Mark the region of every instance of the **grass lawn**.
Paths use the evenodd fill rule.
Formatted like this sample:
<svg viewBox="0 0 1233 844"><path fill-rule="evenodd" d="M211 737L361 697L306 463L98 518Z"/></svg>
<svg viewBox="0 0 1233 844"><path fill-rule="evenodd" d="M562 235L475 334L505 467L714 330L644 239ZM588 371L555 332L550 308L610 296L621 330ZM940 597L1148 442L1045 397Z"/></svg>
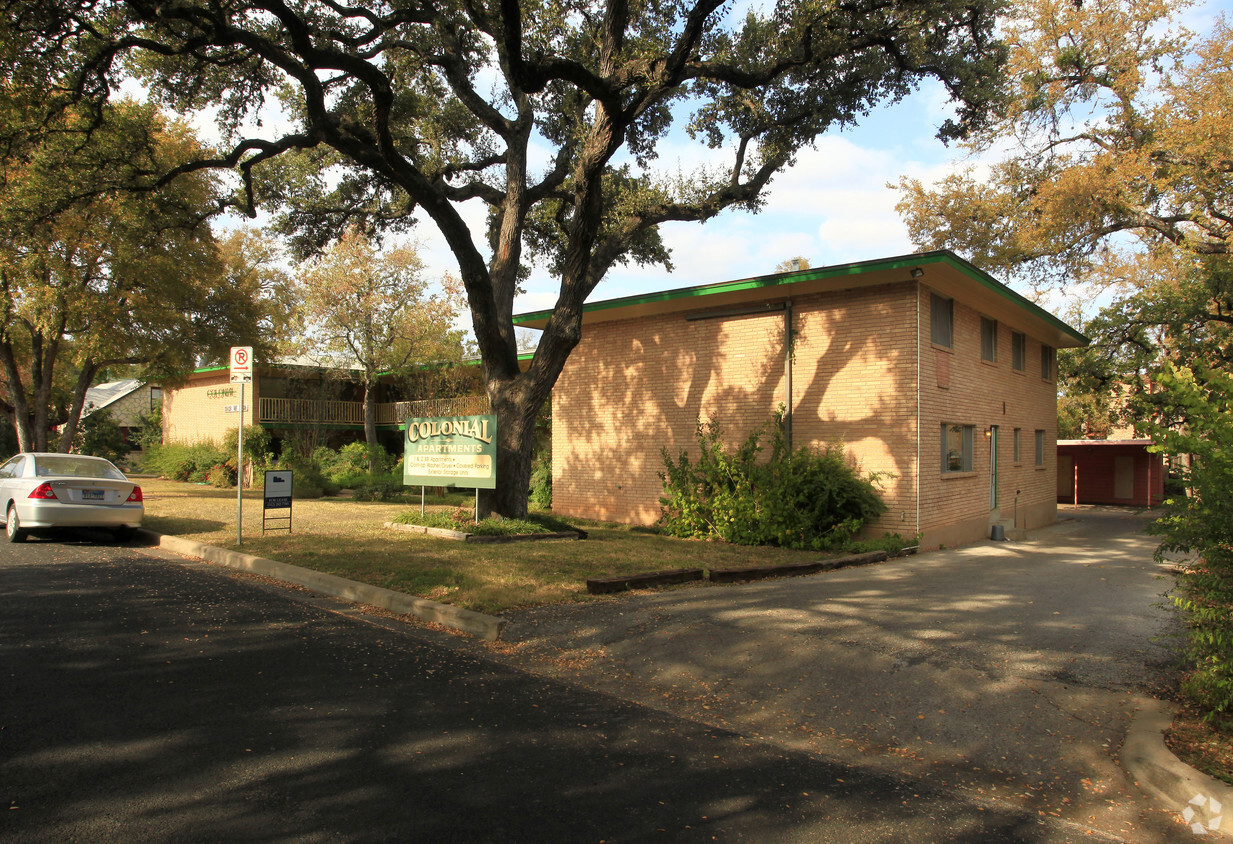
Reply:
<svg viewBox="0 0 1233 844"><path fill-rule="evenodd" d="M604 523L578 522L590 535L586 541L549 541L480 545L385 529L382 524L419 505L361 502L340 498L294 501L292 530L262 534L262 492L243 493L243 552L491 614L517 607L596 599L585 591L587 577L619 575L686 567L719 568L816 560L823 554L774 548L754 548L671 538L643 529ZM236 547L236 490L219 490L207 486L142 478L147 528L225 548ZM429 508L452 511L454 504Z"/></svg>

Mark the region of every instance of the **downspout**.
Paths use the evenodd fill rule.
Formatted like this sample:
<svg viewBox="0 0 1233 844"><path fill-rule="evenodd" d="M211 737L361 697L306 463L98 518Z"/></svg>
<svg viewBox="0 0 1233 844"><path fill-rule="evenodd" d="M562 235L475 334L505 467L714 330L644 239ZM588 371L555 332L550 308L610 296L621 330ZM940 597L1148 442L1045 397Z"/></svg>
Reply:
<svg viewBox="0 0 1233 844"><path fill-rule="evenodd" d="M793 390L792 369L793 349L792 326L792 302L789 298L785 303L784 316L784 330L785 404L784 427L785 439L789 454L793 448L792 422L793 410Z"/></svg>
<svg viewBox="0 0 1233 844"><path fill-rule="evenodd" d="M916 363L916 461L916 525L915 534L919 537L921 533L922 428L922 400L923 392L921 380L921 359L922 355L920 313L921 286L919 281L914 289L916 318L916 347L915 351Z"/></svg>

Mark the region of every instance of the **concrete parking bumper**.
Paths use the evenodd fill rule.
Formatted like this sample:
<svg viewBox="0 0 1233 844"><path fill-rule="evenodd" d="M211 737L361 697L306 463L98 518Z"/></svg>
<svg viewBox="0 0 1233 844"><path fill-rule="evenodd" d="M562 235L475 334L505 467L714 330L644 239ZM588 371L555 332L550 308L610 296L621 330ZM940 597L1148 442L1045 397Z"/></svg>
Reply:
<svg viewBox="0 0 1233 844"><path fill-rule="evenodd" d="M476 612L272 560L225 549L178 537L160 534L147 529L142 531L150 544L174 553L197 558L228 567L270 577L300 586L324 595L375 606L446 626L489 641L497 641L506 623L505 619Z"/></svg>

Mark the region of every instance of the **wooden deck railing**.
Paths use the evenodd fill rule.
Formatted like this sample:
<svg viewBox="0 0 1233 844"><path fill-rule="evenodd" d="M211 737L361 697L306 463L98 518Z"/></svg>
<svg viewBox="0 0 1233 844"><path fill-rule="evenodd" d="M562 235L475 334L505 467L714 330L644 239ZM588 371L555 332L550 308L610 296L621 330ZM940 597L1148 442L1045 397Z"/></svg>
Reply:
<svg viewBox="0 0 1233 844"><path fill-rule="evenodd" d="M363 403L325 400L273 398L260 397L258 409L258 423L275 425L281 424L292 425L315 424L324 425L363 425ZM376 424L386 426L399 424L409 417L476 415L489 413L488 396L481 395L447 399L407 402L377 403Z"/></svg>

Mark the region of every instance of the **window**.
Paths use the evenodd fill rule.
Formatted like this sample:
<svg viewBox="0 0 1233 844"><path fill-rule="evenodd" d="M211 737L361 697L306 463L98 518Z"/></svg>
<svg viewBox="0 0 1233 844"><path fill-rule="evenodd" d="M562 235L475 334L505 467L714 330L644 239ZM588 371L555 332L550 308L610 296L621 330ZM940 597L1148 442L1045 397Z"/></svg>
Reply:
<svg viewBox="0 0 1233 844"><path fill-rule="evenodd" d="M1026 339L1024 334L1016 332L1012 332L1012 368L1016 371L1023 372L1025 368L1026 352Z"/></svg>
<svg viewBox="0 0 1233 844"><path fill-rule="evenodd" d="M1054 349L1048 346L1042 345L1041 350L1041 378L1047 380L1053 378L1054 364Z"/></svg>
<svg viewBox="0 0 1233 844"><path fill-rule="evenodd" d="M997 334L997 321L982 316L980 321L981 339L981 357L983 361L996 362Z"/></svg>
<svg viewBox="0 0 1233 844"><path fill-rule="evenodd" d="M1021 428L1015 428L1013 432L1013 460L1015 464L1021 462Z"/></svg>
<svg viewBox="0 0 1233 844"><path fill-rule="evenodd" d="M1045 464L1045 430L1035 430L1035 465L1042 468Z"/></svg>
<svg viewBox="0 0 1233 844"><path fill-rule="evenodd" d="M941 462L943 474L973 471L973 454L974 426L943 423L941 427Z"/></svg>
<svg viewBox="0 0 1233 844"><path fill-rule="evenodd" d="M161 386L150 386L150 410L161 410L162 406L162 390ZM264 381L263 379L262 386L264 390Z"/></svg>
<svg viewBox="0 0 1233 844"><path fill-rule="evenodd" d="M943 298L935 294L931 294L931 339L934 344L951 348L953 344L953 300Z"/></svg>

